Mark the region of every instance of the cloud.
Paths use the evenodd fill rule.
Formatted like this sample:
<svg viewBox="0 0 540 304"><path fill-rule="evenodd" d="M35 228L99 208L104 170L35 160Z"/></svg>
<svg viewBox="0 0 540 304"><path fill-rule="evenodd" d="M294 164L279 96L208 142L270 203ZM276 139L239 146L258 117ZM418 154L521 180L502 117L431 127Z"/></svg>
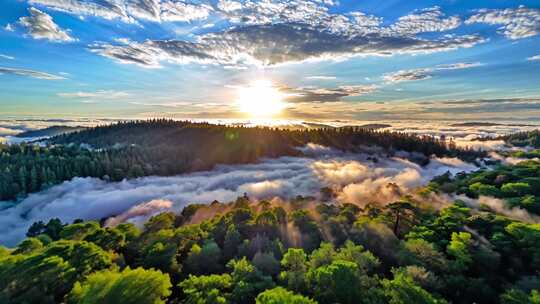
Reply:
<svg viewBox="0 0 540 304"><path fill-rule="evenodd" d="M454 29L460 26L461 22L460 18L457 16L453 16L446 18L444 13L437 7L427 8L415 11L408 15L400 17L397 22L390 27L391 30L397 33L408 35L413 35L426 32L441 32Z"/></svg>
<svg viewBox="0 0 540 304"><path fill-rule="evenodd" d="M384 75L383 78L386 82L396 83L406 81L410 81L423 80L431 78L430 72L433 70L429 68L424 69L420 69L402 70Z"/></svg>
<svg viewBox="0 0 540 304"><path fill-rule="evenodd" d="M519 6L518 8L512 9L482 9L465 21L466 24L481 23L492 25L500 25L498 32L513 40L521 39L537 35L540 30L540 9L528 8L524 6Z"/></svg>
<svg viewBox="0 0 540 304"><path fill-rule="evenodd" d="M136 205L130 208L126 211L117 216L111 217L106 221L105 225L110 226L115 226L123 222L127 222L143 224L145 219L152 216L168 210L172 208L173 204L170 200L155 199L148 202Z"/></svg>
<svg viewBox="0 0 540 304"><path fill-rule="evenodd" d="M0 58L2 58L10 60L14 60L15 58L15 57L3 54L0 54Z"/></svg>
<svg viewBox="0 0 540 304"><path fill-rule="evenodd" d="M30 35L35 39L46 39L50 41L59 42L71 42L77 40L70 36L67 32L61 29L53 20L51 16L35 8L31 7L27 10L30 12L30 16L20 18L18 23L27 29Z"/></svg>
<svg viewBox="0 0 540 304"><path fill-rule="evenodd" d="M85 92L81 91L77 92L65 92L57 93L57 96L65 98L86 99L105 100L120 99L131 96L126 92L121 91L107 90L99 90L92 92Z"/></svg>
<svg viewBox="0 0 540 304"><path fill-rule="evenodd" d="M477 199L472 199L467 197L463 195L456 196L456 198L463 201L470 207L478 209L482 206L487 206L494 212L508 217L514 219L530 223L536 223L540 222L540 217L534 214L530 214L527 210L517 207L509 208L507 203L504 200L486 196L481 196Z"/></svg>
<svg viewBox="0 0 540 304"><path fill-rule="evenodd" d="M306 79L311 80L334 80L337 78L334 76L329 76L317 75L315 76L309 76L305 77Z"/></svg>
<svg viewBox="0 0 540 304"><path fill-rule="evenodd" d="M148 0L134 0L130 1L122 0L105 0L101 1L83 0L28 0L30 4L43 6L51 9L79 16L92 16L110 20L117 19L127 23L136 23L138 19L157 22L168 21L176 21L189 22L189 21L206 19L212 9L210 5L193 3L189 1L170 1Z"/></svg>
<svg viewBox="0 0 540 304"><path fill-rule="evenodd" d="M303 25L293 24L269 24L267 25L251 25L234 28L222 32L206 34L198 37L197 42L192 42L180 40L148 40L144 42L132 42L128 45L120 44L95 44L90 47L92 51L123 63L130 63L148 67L158 67L162 61L178 63L190 63L194 62L227 65L248 65L271 66L287 63L311 60L323 60L334 59L365 55L387 56L397 54L411 54L441 52L461 48L467 48L486 41L482 37L475 35L456 36L429 40L414 37L373 35L363 36L351 36L324 31Z"/></svg>
<svg viewBox="0 0 540 304"><path fill-rule="evenodd" d="M538 55L532 56L527 58L527 60L532 61L536 61L540 60L540 54Z"/></svg>
<svg viewBox="0 0 540 304"><path fill-rule="evenodd" d="M0 75L5 74L10 74L22 76L30 77L38 79L51 80L62 80L67 78L65 78L60 76L47 73L38 71L23 69L16 68L0 67Z"/></svg>
<svg viewBox="0 0 540 304"><path fill-rule="evenodd" d="M5 25L4 28L5 31L12 32L14 31L14 29L13 25L8 23L8 24Z"/></svg>
<svg viewBox="0 0 540 304"><path fill-rule="evenodd" d="M219 9L227 13L242 9L242 3L236 1L224 0L219 0L218 5L217 5Z"/></svg>
<svg viewBox="0 0 540 304"><path fill-rule="evenodd" d="M359 96L366 95L374 92L379 88L375 85L353 85L349 86L340 86L337 88L330 89L326 88L316 88L310 87L290 88L286 87L279 89L286 94L285 101L294 103L305 102L337 102L346 97Z"/></svg>
<svg viewBox="0 0 540 304"><path fill-rule="evenodd" d="M438 65L434 67L430 68L423 68L407 70L401 70L396 72L390 73L383 75L383 78L386 82L395 83L406 81L413 81L430 79L435 71L449 70L453 70L466 69L480 66L483 64L476 62L474 63L464 62L462 63L458 63Z"/></svg>
<svg viewBox="0 0 540 304"><path fill-rule="evenodd" d="M246 193L254 199L293 198L298 195L317 196L321 187L330 186L338 193L340 201L363 204L372 201L387 203L399 197L397 193L422 185L433 177L449 170L454 173L475 168L474 166L455 160L433 159L428 166L422 167L405 159L396 157L388 158L381 155L377 164L368 159L369 154L347 154L332 150L315 148L310 157L286 157L264 160L257 164L218 166L214 170L170 177L147 177L114 183L92 178L77 178L38 193L31 194L16 205L3 210L0 214L0 243L11 246L15 244L23 238L26 231L33 222L58 217L64 222L70 222L78 218L87 220L115 216L111 221L125 220L138 221L156 212L166 210L179 211L189 203L210 203L215 200L229 202ZM390 195L387 187L395 190L394 195ZM380 192L387 193L384 197Z"/></svg>

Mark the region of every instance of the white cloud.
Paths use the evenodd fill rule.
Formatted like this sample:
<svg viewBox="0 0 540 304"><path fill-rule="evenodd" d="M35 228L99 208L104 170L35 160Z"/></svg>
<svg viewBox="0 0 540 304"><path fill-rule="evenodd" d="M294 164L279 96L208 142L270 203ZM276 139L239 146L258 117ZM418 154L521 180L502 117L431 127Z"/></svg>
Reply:
<svg viewBox="0 0 540 304"><path fill-rule="evenodd" d="M540 31L540 9L528 8L524 6L519 6L518 8L512 9L484 9L478 10L476 14L472 16L465 22L466 24L483 23L493 25L500 25L499 32L508 38L513 40L520 39L537 35Z"/></svg>
<svg viewBox="0 0 540 304"><path fill-rule="evenodd" d="M8 31L9 32L13 32L14 30L14 29L13 25L8 23L4 28L4 30Z"/></svg>
<svg viewBox="0 0 540 304"><path fill-rule="evenodd" d="M68 13L82 17L87 16L92 16L107 19L107 20L118 19L128 23L135 23L137 19L140 19L157 22L168 21L176 21L189 22L189 21L206 19L213 8L209 5L186 1L132 0L111 0L95 1L91 0L87 1L81 0L29 0L30 4L43 6L51 9Z"/></svg>
<svg viewBox="0 0 540 304"><path fill-rule="evenodd" d="M473 63L467 62L462 63L444 64L433 67L427 68L422 68L406 70L401 70L396 72L390 73L383 75L383 79L387 82L392 83L397 83L407 81L413 81L430 79L433 75L434 72L444 70L455 70L472 68L482 66L482 64L477 62Z"/></svg>
<svg viewBox="0 0 540 304"><path fill-rule="evenodd" d="M315 76L311 76L305 77L306 79L311 80L334 80L337 78L334 76L329 76L317 75Z"/></svg>
<svg viewBox="0 0 540 304"><path fill-rule="evenodd" d="M540 54L538 55L532 56L527 58L527 60L531 61L535 61L540 60Z"/></svg>
<svg viewBox="0 0 540 304"><path fill-rule="evenodd" d="M80 91L78 92L65 92L57 93L57 96L65 98L88 99L102 100L107 99L107 100L114 99L119 99L131 96L129 93L121 91L107 90L97 90L99 91L87 92Z"/></svg>
<svg viewBox="0 0 540 304"><path fill-rule="evenodd" d="M16 68L0 67L0 75L3 74L10 74L22 76L32 77L32 78L48 80L60 80L65 79L67 78L56 75L38 71L23 69Z"/></svg>
<svg viewBox="0 0 540 304"><path fill-rule="evenodd" d="M306 26L287 24L272 24L270 25L248 25L217 33L206 34L198 37L197 42L192 42L180 40L148 40L144 42L133 42L128 45L123 45L103 43L91 46L91 50L101 55L112 58L122 63L130 63L148 67L158 67L162 61L166 61L178 63L190 63L194 62L206 64L210 63L231 66L237 65L242 66L248 65L273 66L288 63L310 60L324 60L345 58L355 56L367 55L386 56L398 54L415 54L447 51L459 48L467 48L486 41L479 36L473 35L450 37L431 40L409 37L391 37L378 35L358 36L350 36L323 31Z"/></svg>
<svg viewBox="0 0 540 304"><path fill-rule="evenodd" d="M440 7L433 7L415 11L408 15L400 17L398 21L389 28L396 33L407 35L413 35L426 32L441 32L451 30L457 28L461 23L459 16L453 16L446 18L444 13L440 9Z"/></svg>
<svg viewBox="0 0 540 304"><path fill-rule="evenodd" d="M15 58L15 57L3 54L0 54L0 58L2 58L10 60L14 60Z"/></svg>
<svg viewBox="0 0 540 304"><path fill-rule="evenodd" d="M242 7L242 3L236 1L226 0L219 0L218 5L217 5L219 9L225 12L232 12L238 10L240 10Z"/></svg>
<svg viewBox="0 0 540 304"><path fill-rule="evenodd" d="M202 20L207 18L212 10L210 6L201 4L201 5L180 2L170 1L166 1L161 3L161 16L162 20L167 21L181 21L186 22L194 20Z"/></svg>
<svg viewBox="0 0 540 304"><path fill-rule="evenodd" d="M303 87L296 88L282 87L280 90L284 92L286 97L284 99L288 102L296 103L303 102L337 102L346 97L350 97L366 95L375 92L379 87L375 85L350 85L348 86L340 86L336 88L325 88Z"/></svg>
<svg viewBox="0 0 540 304"><path fill-rule="evenodd" d="M35 8L29 7L30 16L20 18L18 23L23 26L27 29L29 34L35 39L46 39L50 41L59 42L71 42L77 40L70 36L67 32L61 29L53 20L51 16Z"/></svg>

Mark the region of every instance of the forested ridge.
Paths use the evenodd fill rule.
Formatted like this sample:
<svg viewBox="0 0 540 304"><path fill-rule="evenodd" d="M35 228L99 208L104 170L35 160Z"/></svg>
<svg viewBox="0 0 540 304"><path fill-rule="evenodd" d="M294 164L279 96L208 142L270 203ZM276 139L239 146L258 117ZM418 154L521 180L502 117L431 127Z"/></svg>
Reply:
<svg viewBox="0 0 540 304"><path fill-rule="evenodd" d="M504 140L508 143L514 146L521 147L527 147L540 148L540 130L535 130L531 131L518 132L513 134L506 135L499 138Z"/></svg>
<svg viewBox="0 0 540 304"><path fill-rule="evenodd" d="M473 180L481 180L487 185L495 182L487 172L479 172L452 178L441 176L412 196L408 196L385 206L363 202L356 204L341 204L318 202L302 197L289 201L257 201L245 196L228 203L215 202L209 205L190 205L178 213L162 213L151 218L141 229L127 222L114 227L104 227L104 222L80 221L65 225L55 218L47 223L37 222L28 231L28 238L12 249L0 248L0 302L7 303L308 303L490 303L540 303L540 226L497 214L488 205L473 210L459 199L435 209L431 196L444 190L451 194L448 184L456 184L456 189L470 190L469 197L477 195L470 186ZM529 161L518 165L501 167L495 172L510 175L507 183L539 172L540 161ZM531 193L539 191L538 186L531 183Z"/></svg>
<svg viewBox="0 0 540 304"><path fill-rule="evenodd" d="M361 145L379 146L389 153L399 150L418 153L427 156L431 155L457 157L470 161L485 156L484 152L456 148L452 143L448 144L433 137L386 131L377 131L367 128L353 127L300 130L277 129L262 127L249 128L159 119L155 120L121 122L116 124L96 127L51 138L45 146L28 144L12 145L0 145L0 200L11 200L76 177L94 177L117 181L124 179L153 175L167 176L194 171L210 169L217 164L234 164L253 163L263 157L296 156L302 155L298 148L309 143L313 143L346 151L354 151ZM89 150L85 145L93 147ZM422 161L428 161L427 157Z"/></svg>
<svg viewBox="0 0 540 304"><path fill-rule="evenodd" d="M448 193L454 193L466 195L467 197L474 198L481 196L487 196L504 200L509 208L516 207L526 210L536 215L540 215L540 163L537 161L529 160L520 162L515 165L500 165L491 169L482 169L469 174L459 173L454 177L447 174L435 178L429 185L431 189Z"/></svg>

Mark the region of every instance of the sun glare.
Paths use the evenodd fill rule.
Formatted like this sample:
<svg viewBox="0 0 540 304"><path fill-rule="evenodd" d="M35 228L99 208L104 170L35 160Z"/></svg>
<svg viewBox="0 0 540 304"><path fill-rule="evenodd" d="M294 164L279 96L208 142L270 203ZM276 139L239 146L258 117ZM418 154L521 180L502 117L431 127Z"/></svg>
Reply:
<svg viewBox="0 0 540 304"><path fill-rule="evenodd" d="M244 87L238 89L238 95L237 104L240 111L248 114L253 117L269 117L277 115L284 109L286 105L283 101L284 96L278 89L274 87L270 81L263 80L259 80L252 83L248 86Z"/></svg>

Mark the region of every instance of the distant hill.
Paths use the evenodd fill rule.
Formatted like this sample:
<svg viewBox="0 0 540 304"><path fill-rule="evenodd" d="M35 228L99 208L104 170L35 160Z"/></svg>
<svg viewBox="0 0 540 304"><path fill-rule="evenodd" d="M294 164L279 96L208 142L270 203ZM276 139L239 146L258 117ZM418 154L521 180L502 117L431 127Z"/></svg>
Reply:
<svg viewBox="0 0 540 304"><path fill-rule="evenodd" d="M392 125L388 124L383 124L373 123L371 124L366 124L358 126L361 128L370 129L380 129L392 127Z"/></svg>
<svg viewBox="0 0 540 304"><path fill-rule="evenodd" d="M505 124L501 123L481 122L464 122L462 123L458 123L452 124L449 126L456 127L480 127L499 126L511 126L522 127L533 126L535 125L527 124Z"/></svg>
<svg viewBox="0 0 540 304"><path fill-rule="evenodd" d="M23 132L16 135L15 137L22 138L46 137L52 137L64 134L70 133L87 129L86 127L82 127L78 126L77 127L65 126L53 126L42 129L32 130Z"/></svg>

